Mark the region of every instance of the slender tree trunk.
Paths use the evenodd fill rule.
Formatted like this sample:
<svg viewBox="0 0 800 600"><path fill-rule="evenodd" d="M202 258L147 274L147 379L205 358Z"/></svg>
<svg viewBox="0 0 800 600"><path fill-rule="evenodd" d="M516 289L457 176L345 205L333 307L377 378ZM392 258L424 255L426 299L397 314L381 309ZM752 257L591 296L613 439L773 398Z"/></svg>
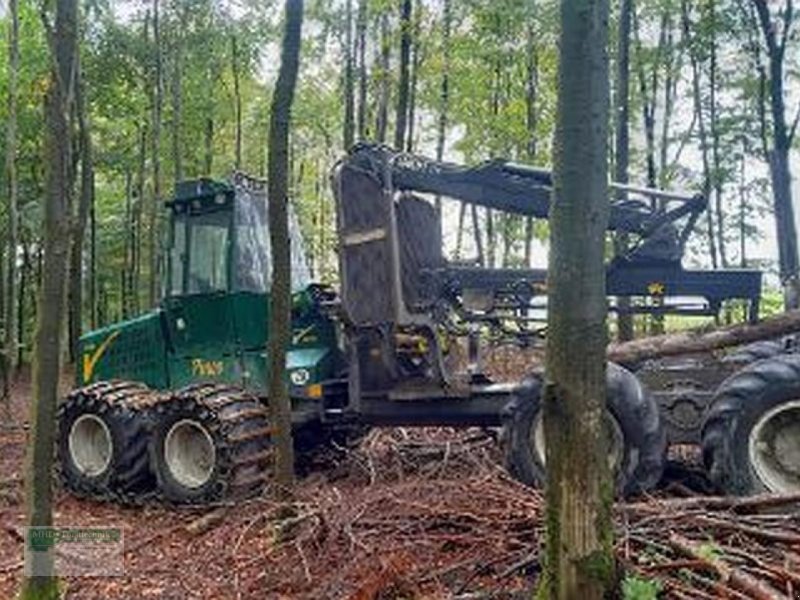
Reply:
<svg viewBox="0 0 800 600"><path fill-rule="evenodd" d="M367 99L367 83L366 46L367 12L367 0L358 0L358 6L356 28L357 59L358 63L358 103L357 124L358 138L362 140L367 138L367 114L368 110Z"/></svg>
<svg viewBox="0 0 800 600"><path fill-rule="evenodd" d="M18 0L8 0L8 92L7 103L8 113L6 123L6 153L5 162L8 197L8 232L5 281L6 285L4 304L5 341L4 339L6 374L7 379L16 368L16 342L17 338L15 312L17 301L17 255L19 240L18 192L16 160L17 146L17 86L19 66L19 37Z"/></svg>
<svg viewBox="0 0 800 600"><path fill-rule="evenodd" d="M291 296L291 265L288 226L288 163L291 111L299 66L303 12L303 0L287 0L285 26L281 56L281 64L272 101L269 142L268 185L270 238L273 255L273 265L270 307L269 371L270 375L269 394L270 409L276 431L276 481L286 489L292 488L294 480L294 463L291 426L291 407L285 382L286 354L290 342Z"/></svg>
<svg viewBox="0 0 800 600"><path fill-rule="evenodd" d="M629 182L629 159L630 141L629 137L630 111L630 45L632 0L621 0L616 64L615 107L615 181L625 184ZM619 341L627 341L634 338L633 317L630 313L631 299L626 296L618 297L617 336ZM617 233L614 237L615 254L620 255L626 252L629 241L626 233ZM617 200L626 200L626 193L621 191L617 195Z"/></svg>
<svg viewBox="0 0 800 600"><path fill-rule="evenodd" d="M411 69L409 89L409 96L408 107L406 151L410 153L414 151L415 143L416 109L419 74L423 59L422 46L422 41L419 34L419 19L422 17L418 14L421 10L421 5L418 1L414 20L414 30L411 54Z"/></svg>
<svg viewBox="0 0 800 600"><path fill-rule="evenodd" d="M240 61L237 38L234 32L231 36L231 52L233 83L234 89L235 133L235 168L237 171L242 169L242 101L240 85Z"/></svg>
<svg viewBox="0 0 800 600"><path fill-rule="evenodd" d="M539 61L534 24L536 17L535 11L526 29L526 127L528 136L527 151L527 159L532 164L536 164L538 143L537 136L537 129L539 117L538 101L539 85ZM524 266L530 268L532 260L532 246L534 226L533 217L525 217L524 247Z"/></svg>
<svg viewBox="0 0 800 600"><path fill-rule="evenodd" d="M132 312L137 315L141 306L141 296L140 292L142 265L142 221L146 192L147 167L146 163L147 143L147 123L144 119L139 129L139 143L138 170L136 188L136 195L133 205L133 228L131 232L132 262L133 268L131 276L132 302Z"/></svg>
<svg viewBox="0 0 800 600"><path fill-rule="evenodd" d="M444 0L442 28L442 43L443 63L441 76L439 113L437 124L437 134L436 157L437 161L443 161L448 123L449 99L449 76L451 56L450 40L451 34L452 8L452 0ZM456 253L461 251L461 239L463 228L465 206L462 201L460 211L458 237ZM435 199L435 206L437 217L441 222L441 197L437 195Z"/></svg>
<svg viewBox="0 0 800 600"><path fill-rule="evenodd" d="M690 18L688 0L681 0L682 22L684 37L688 42L692 76L692 89L695 115L697 121L703 171L703 196L708 199L711 192L711 182L708 146L708 139L701 95L700 70L696 47L697 41L691 34L692 28ZM714 269L718 267L716 240L714 233L714 224L711 214L707 212L706 216L707 236L711 261Z"/></svg>
<svg viewBox="0 0 800 600"><path fill-rule="evenodd" d="M778 38L777 28L771 19L767 0L750 0L755 8L761 31L767 46L769 78L769 102L772 124L772 148L765 148L772 183L774 208L778 241L780 277L784 288L784 304L786 310L798 308L800 304L800 270L796 227L791 187L791 174L789 156L798 123L796 118L791 126L787 124L784 85L785 52L788 41L793 34L794 17L792 0L787 0L781 12L783 20L781 25L782 33Z"/></svg>
<svg viewBox="0 0 800 600"><path fill-rule="evenodd" d="M345 35L344 91L344 111L343 134L343 143L345 151L349 150L352 146L354 142L355 128L354 117L355 106L354 87L354 72L352 24L352 0L346 0Z"/></svg>
<svg viewBox="0 0 800 600"><path fill-rule="evenodd" d="M473 227L474 242L476 247L477 257L478 266L486 266L486 256L485 254L477 207L474 203L470 203L470 208Z"/></svg>
<svg viewBox="0 0 800 600"><path fill-rule="evenodd" d="M96 200L96 195L93 190L89 212L90 249L89 266L89 312L90 328L93 330L97 328L97 229Z"/></svg>
<svg viewBox="0 0 800 600"><path fill-rule="evenodd" d="M381 51L379 70L379 85L376 130L377 141L381 143L385 143L388 124L388 108L390 92L390 67L391 45L388 12L384 11L381 17L380 25Z"/></svg>
<svg viewBox="0 0 800 600"><path fill-rule="evenodd" d="M22 237L21 241L22 253L22 267L20 270L19 293L17 298L16 317L17 325L16 329L17 333L17 345L16 360L18 365L23 362L25 342L25 328L23 327L25 320L26 295L31 261L30 251L28 245Z"/></svg>
<svg viewBox="0 0 800 600"><path fill-rule="evenodd" d="M183 84L182 80L183 70L183 31L179 31L176 35L173 62L173 70L171 83L172 115L172 155L174 171L174 181L176 185L184 179L182 126L183 114ZM179 8L181 15L179 21L181 30L186 26L185 8Z"/></svg>
<svg viewBox="0 0 800 600"><path fill-rule="evenodd" d="M723 205L723 186L722 169L720 153L720 126L718 120L717 91L718 87L717 42L717 27L715 7L713 2L708 4L709 18L709 24L707 30L709 50L709 128L711 135L711 146L712 166L711 179L713 183L714 197L714 210L716 222L717 245L720 263L723 268L729 267L726 250Z"/></svg>
<svg viewBox="0 0 800 600"><path fill-rule="evenodd" d="M40 291L32 380L33 386L30 421L31 429L27 452L26 502L27 524L34 527L52 527L52 471L56 409L61 361L61 346L64 317L66 274L69 260L71 197L71 126L69 119L76 89L77 45L77 2L73 0L59 0L56 4L55 26L51 46L53 52L49 86L46 96L46 157L47 187L44 205L44 261L42 287ZM58 586L53 571L53 553L33 551L26 555L28 576L23 579L20 597L24 600L58 598Z"/></svg>
<svg viewBox="0 0 800 600"><path fill-rule="evenodd" d="M206 123L204 141L204 146L205 150L204 155L204 167L203 171L205 175L210 177L213 172L213 162L214 154L213 150L214 132L214 123L213 112L206 117ZM212 103L209 110L213 111L213 105Z"/></svg>
<svg viewBox="0 0 800 600"><path fill-rule="evenodd" d="M636 47L638 58L638 74L640 91L643 103L642 113L643 117L646 147L647 183L649 187L656 187L657 181L655 154L655 120L656 100L658 92L658 73L659 65L656 59L652 67L649 87L642 57L642 52L639 28L639 22L636 11L632 9L633 28L636 42ZM664 28L662 23L659 38L659 43L657 55L660 56L664 41Z"/></svg>
<svg viewBox="0 0 800 600"><path fill-rule="evenodd" d="M78 67L78 79L76 83L76 110L78 117L78 130L81 168L80 193L77 211L77 217L72 232L69 280L69 315L68 322L70 357L70 362L76 362L78 354L78 340L81 334L83 325L83 250L86 227L94 193L94 171L92 145L87 102L85 95L86 89L83 79L82 71Z"/></svg>
<svg viewBox="0 0 800 600"><path fill-rule="evenodd" d="M398 93L395 122L395 132L394 145L397 150L402 151L405 147L408 110L409 86L409 70L412 26L411 22L412 6L412 0L400 0L401 4L400 23L401 31Z"/></svg>
<svg viewBox="0 0 800 600"><path fill-rule="evenodd" d="M153 197L149 207L148 250L150 272L148 301L151 308L155 306L158 301L158 294L159 276L157 243L160 226L159 214L161 199L161 163L160 159L161 145L161 129L163 94L162 49L159 13L159 0L153 0L153 22L154 64L152 134L152 185ZM179 172L176 166L176 178Z"/></svg>
<svg viewBox="0 0 800 600"><path fill-rule="evenodd" d="M609 212L607 186L608 67L606 50L608 41L608 0L562 0L560 54L554 156L554 202L550 212L551 244L548 285L548 328L545 390L543 400L547 471L546 501L547 523L546 555L543 591L546 597L562 599L602 599L610 592L614 577L613 535L611 517L613 490L603 429L605 408L606 320L605 269L603 261L605 234Z"/></svg>
<svg viewBox="0 0 800 600"><path fill-rule="evenodd" d="M126 167L126 172L125 217L123 230L121 233L124 237L125 243L124 267L122 271L122 286L121 307L123 319L129 318L131 314L131 297L133 293L133 278L135 253L134 248L135 243L134 214L133 205L134 201L133 178L133 174L130 167Z"/></svg>

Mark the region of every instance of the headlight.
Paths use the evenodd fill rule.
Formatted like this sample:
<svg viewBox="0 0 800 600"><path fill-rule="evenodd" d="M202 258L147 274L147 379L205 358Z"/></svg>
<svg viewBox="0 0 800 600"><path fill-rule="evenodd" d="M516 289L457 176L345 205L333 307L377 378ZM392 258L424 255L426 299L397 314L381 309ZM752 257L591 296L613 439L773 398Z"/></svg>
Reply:
<svg viewBox="0 0 800 600"><path fill-rule="evenodd" d="M293 370L290 374L290 380L294 385L299 386L305 385L310 379L310 374L308 370L303 368Z"/></svg>

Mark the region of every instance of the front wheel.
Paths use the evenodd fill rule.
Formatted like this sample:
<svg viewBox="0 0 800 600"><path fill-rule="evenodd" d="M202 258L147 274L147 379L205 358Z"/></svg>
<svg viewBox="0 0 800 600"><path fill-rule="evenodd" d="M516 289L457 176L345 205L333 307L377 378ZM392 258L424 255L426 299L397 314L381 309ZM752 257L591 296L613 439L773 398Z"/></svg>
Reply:
<svg viewBox="0 0 800 600"><path fill-rule="evenodd" d="M608 411L605 426L609 450L608 462L614 476L616 492L622 497L653 488L660 479L663 471L666 448L666 439L657 404L646 392L636 377L630 371L610 362L607 368L607 395ZM507 468L514 477L528 485L543 487L546 480L545 444L539 385L527 383L505 410L504 437Z"/></svg>
<svg viewBox="0 0 800 600"><path fill-rule="evenodd" d="M763 492L784 493L800 493L800 354L787 354L772 357L751 364L736 372L719 386L703 426L702 440L704 461L712 482L723 492L736 495L749 495Z"/></svg>

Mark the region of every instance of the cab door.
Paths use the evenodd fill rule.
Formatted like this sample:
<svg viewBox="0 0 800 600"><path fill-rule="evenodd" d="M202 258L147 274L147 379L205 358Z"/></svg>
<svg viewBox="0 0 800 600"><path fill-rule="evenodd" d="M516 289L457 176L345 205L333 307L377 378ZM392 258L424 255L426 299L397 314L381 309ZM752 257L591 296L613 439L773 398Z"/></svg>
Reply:
<svg viewBox="0 0 800 600"><path fill-rule="evenodd" d="M170 383L174 388L192 383L206 381L240 383L242 372L235 332L230 288L231 226L232 212L229 207L218 209L174 214L171 249L169 259L169 285L164 303L166 327L171 353L169 364Z"/></svg>

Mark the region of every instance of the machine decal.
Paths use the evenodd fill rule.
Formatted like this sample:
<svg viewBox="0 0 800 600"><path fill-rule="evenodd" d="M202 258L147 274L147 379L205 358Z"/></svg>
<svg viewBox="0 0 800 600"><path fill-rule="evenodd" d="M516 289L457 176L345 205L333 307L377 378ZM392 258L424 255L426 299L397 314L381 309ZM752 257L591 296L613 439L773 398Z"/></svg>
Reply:
<svg viewBox="0 0 800 600"><path fill-rule="evenodd" d="M316 326L316 324L313 324L305 328L297 330L293 332L292 339L292 345L297 345L303 342L309 343L317 341L316 335L310 337L308 334L312 333Z"/></svg>
<svg viewBox="0 0 800 600"><path fill-rule="evenodd" d="M191 366L193 375L207 377L218 377L224 372L224 363L221 361L207 360L199 358L191 359Z"/></svg>
<svg viewBox="0 0 800 600"><path fill-rule="evenodd" d="M655 296L664 296L666 289L665 284L661 282L652 282L647 285L648 294Z"/></svg>
<svg viewBox="0 0 800 600"><path fill-rule="evenodd" d="M83 354L82 372L83 376L83 382L88 383L91 379L95 366L112 342L119 336L120 332L119 329L109 335L93 352L87 352Z"/></svg>

